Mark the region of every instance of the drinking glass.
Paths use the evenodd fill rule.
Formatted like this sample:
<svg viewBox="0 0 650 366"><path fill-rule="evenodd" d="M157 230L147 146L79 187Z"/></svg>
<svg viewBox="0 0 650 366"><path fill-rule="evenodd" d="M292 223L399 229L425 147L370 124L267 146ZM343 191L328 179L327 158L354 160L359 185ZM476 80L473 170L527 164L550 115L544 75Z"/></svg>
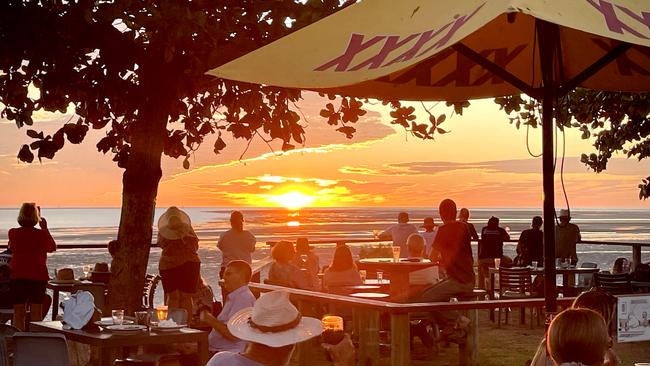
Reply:
<svg viewBox="0 0 650 366"><path fill-rule="evenodd" d="M495 258L494 260L494 264L496 269L499 269L501 260L501 258Z"/></svg>
<svg viewBox="0 0 650 366"><path fill-rule="evenodd" d="M376 240L377 239L379 238L380 230L374 229L376 230L372 230L373 236Z"/></svg>
<svg viewBox="0 0 650 366"><path fill-rule="evenodd" d="M449 301L449 302L456 303L459 301L457 297L451 297Z"/></svg>
<svg viewBox="0 0 650 366"><path fill-rule="evenodd" d="M366 283L365 282L367 276L367 274L366 270L359 270L359 273L362 283Z"/></svg>
<svg viewBox="0 0 650 366"><path fill-rule="evenodd" d="M113 324L118 325L122 325L124 321L124 310L122 309L115 309L117 310L112 310L112 314Z"/></svg>
<svg viewBox="0 0 650 366"><path fill-rule="evenodd" d="M84 278L87 279L88 279L89 274L92 270L93 266L91 265L84 265L83 268Z"/></svg>
<svg viewBox="0 0 650 366"><path fill-rule="evenodd" d="M162 321L167 319L168 315L168 306L164 305L160 305L156 307L157 316L159 321Z"/></svg>
<svg viewBox="0 0 650 366"><path fill-rule="evenodd" d="M394 246L392 247L393 261L397 262L398 261L399 261L401 249L399 246Z"/></svg>
<svg viewBox="0 0 650 366"><path fill-rule="evenodd" d="M379 284L383 283L383 272L379 271L377 271L377 280Z"/></svg>
<svg viewBox="0 0 650 366"><path fill-rule="evenodd" d="M537 268L538 264L538 262L536 261L532 261L531 267L532 266L533 268Z"/></svg>

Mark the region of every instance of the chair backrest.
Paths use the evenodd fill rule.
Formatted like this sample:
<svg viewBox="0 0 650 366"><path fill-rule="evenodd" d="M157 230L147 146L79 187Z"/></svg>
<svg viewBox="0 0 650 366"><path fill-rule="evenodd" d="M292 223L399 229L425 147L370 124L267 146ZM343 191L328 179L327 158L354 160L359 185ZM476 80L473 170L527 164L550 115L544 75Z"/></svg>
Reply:
<svg viewBox="0 0 650 366"><path fill-rule="evenodd" d="M626 294L633 293L633 289L631 283L631 279L629 274L616 274L598 273L594 273L594 282L596 287L604 291L606 291L612 294Z"/></svg>
<svg viewBox="0 0 650 366"><path fill-rule="evenodd" d="M528 268L507 268L499 267L499 275L500 293L502 294L507 291L510 292L515 292L524 294L531 291L532 287L532 279L531 270Z"/></svg>
<svg viewBox="0 0 650 366"><path fill-rule="evenodd" d="M62 334L50 333L22 332L18 332L13 335L15 345L14 366L69 366L69 358L66 339Z"/></svg>
<svg viewBox="0 0 650 366"><path fill-rule="evenodd" d="M89 292L93 295L94 301L95 306L100 310L104 316L110 315L110 311L108 311L107 304L107 298L106 294L107 288L105 284L101 283L83 283L75 286L75 292L80 291L85 291Z"/></svg>
<svg viewBox="0 0 650 366"><path fill-rule="evenodd" d="M588 273L586 274L578 274L578 281L577 286L580 287L587 288L591 287L593 280L593 273ZM589 262L583 262L580 264L580 268L598 268L598 267L597 263Z"/></svg>
<svg viewBox="0 0 650 366"><path fill-rule="evenodd" d="M12 326L4 324L0 324L0 366L7 366L11 365L11 361L14 352L14 348L13 335L19 331L18 329Z"/></svg>
<svg viewBox="0 0 650 366"><path fill-rule="evenodd" d="M160 275L147 274L145 278L145 282L143 290L142 305L143 309L152 309L154 305L154 297L156 289L161 279Z"/></svg>

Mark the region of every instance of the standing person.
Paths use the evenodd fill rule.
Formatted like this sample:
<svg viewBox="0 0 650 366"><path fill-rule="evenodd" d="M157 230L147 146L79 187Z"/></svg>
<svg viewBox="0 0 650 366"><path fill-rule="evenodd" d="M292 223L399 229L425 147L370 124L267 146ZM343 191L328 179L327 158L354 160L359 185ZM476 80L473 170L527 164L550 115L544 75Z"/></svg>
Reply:
<svg viewBox="0 0 650 366"><path fill-rule="evenodd" d="M472 223L469 222L470 215L470 211L466 208L461 208L458 215L458 221L462 222L466 224L467 224L470 234L471 240L474 241L478 241L479 237L477 231L475 227Z"/></svg>
<svg viewBox="0 0 650 366"><path fill-rule="evenodd" d="M443 224L438 230L432 249L430 260L440 262L439 271L447 276L441 281L424 290L417 300L423 302L449 301L450 298L473 290L475 280L473 266L473 259L470 241L470 235L468 227L465 223L456 221L456 203L450 199L444 199L439 206L439 211ZM456 312L436 312L432 314L442 329L441 335L448 340L457 343L465 343L469 319L461 316Z"/></svg>
<svg viewBox="0 0 650 366"><path fill-rule="evenodd" d="M495 263L494 259L501 259L503 256L503 245L504 241L510 240L510 236L503 228L499 227L499 218L492 216L488 221L487 226L482 228L481 233L481 239L478 245L479 275L479 285L483 288L487 288L485 282L488 277L489 269L490 267L494 267Z"/></svg>
<svg viewBox="0 0 650 366"><path fill-rule="evenodd" d="M288 365L296 344L310 339L320 335L323 331L322 325L319 319L303 316L294 305L290 302L288 293L283 291L273 291L260 296L253 306L239 311L230 318L227 325L228 329L233 336L249 342L244 351L239 353L225 351L215 354L205 366L279 366Z"/></svg>
<svg viewBox="0 0 650 366"><path fill-rule="evenodd" d="M378 238L384 240L393 240L393 246L400 247L400 258L407 258L407 251L406 242L409 235L419 232L414 224L409 224L409 215L405 212L400 212L398 215L398 223L390 227L379 234Z"/></svg>
<svg viewBox="0 0 650 366"><path fill-rule="evenodd" d="M579 228L577 225L570 223L571 218L569 210L562 209L561 208L559 218L560 223L555 228L556 247L555 256L560 259L569 258L572 264L577 264L578 259L576 251L576 244L581 240L581 236Z"/></svg>
<svg viewBox="0 0 650 366"><path fill-rule="evenodd" d="M436 236L438 228L434 221L433 217L424 217L422 228L426 230L420 234L424 238L425 242L425 246L423 255L428 258L430 254L432 246Z"/></svg>
<svg viewBox="0 0 650 366"><path fill-rule="evenodd" d="M48 229L46 219L40 216L40 210L35 203L23 203L18 214L17 221L20 227L9 229L8 234L8 246L12 254L10 262L11 272L10 288L12 295L14 314L12 324L22 331L26 330L25 317L27 309L30 309L31 321L39 321L43 319L43 301L46 295L46 288L49 277L47 265L47 254L56 251L56 244ZM40 230L34 227L39 224Z"/></svg>
<svg viewBox="0 0 650 366"><path fill-rule="evenodd" d="M224 272L224 288L227 295L224 301L224 306L222 310L216 318L211 314L209 310L201 310L200 315L201 321L209 324L212 328L208 338L209 344L209 351L214 352L229 351L238 353L244 351L246 342L237 338L228 330L227 323L233 315L243 309L252 307L256 299L248 287L252 274L251 268L249 264L240 260L230 261Z"/></svg>
<svg viewBox="0 0 650 366"><path fill-rule="evenodd" d="M158 244L162 251L159 262L159 270L167 304L171 308L181 308L186 309L188 317L192 317L192 296L196 291L200 276L200 268L201 262L197 253L199 240L192 227L190 217L183 211L173 206L167 209L158 220Z"/></svg>
<svg viewBox="0 0 650 366"><path fill-rule="evenodd" d="M527 266L532 264L532 261L536 261L540 264L543 264L543 232L541 228L543 221L539 215L532 218L531 228L523 231L522 232L519 238L516 250L520 261L514 261L519 265Z"/></svg>
<svg viewBox="0 0 650 366"><path fill-rule="evenodd" d="M250 231L244 230L244 215L239 211L232 211L230 219L231 229L221 234L217 246L222 252L222 260L219 277L223 279L223 273L228 263L233 260L242 260L252 265L252 260L251 253L255 251L256 238Z"/></svg>

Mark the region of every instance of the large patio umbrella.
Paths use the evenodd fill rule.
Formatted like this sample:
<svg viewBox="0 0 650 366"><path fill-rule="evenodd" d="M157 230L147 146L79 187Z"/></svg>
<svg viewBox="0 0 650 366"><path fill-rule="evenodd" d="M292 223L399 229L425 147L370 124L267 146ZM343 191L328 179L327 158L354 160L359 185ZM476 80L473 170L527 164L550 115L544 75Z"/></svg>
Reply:
<svg viewBox="0 0 650 366"><path fill-rule="evenodd" d="M476 98L523 93L542 101L542 112L545 268L546 279L555 279L555 264L553 154L553 111L555 100L579 86L598 90L642 92L650 90L650 2L643 0L418 0L364 0L268 45L232 61L209 73L219 77L247 82L307 89L383 99L460 101ZM546 280L546 312L556 312L555 280Z"/></svg>

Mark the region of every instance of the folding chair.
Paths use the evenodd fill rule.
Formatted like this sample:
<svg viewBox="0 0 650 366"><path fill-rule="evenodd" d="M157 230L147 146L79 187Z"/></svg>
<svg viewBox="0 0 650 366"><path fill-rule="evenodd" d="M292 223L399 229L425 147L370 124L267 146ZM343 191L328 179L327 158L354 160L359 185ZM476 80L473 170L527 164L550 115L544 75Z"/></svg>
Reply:
<svg viewBox="0 0 650 366"><path fill-rule="evenodd" d="M69 358L67 344L65 336L61 334L51 333L25 332L18 332L13 335L13 340L15 345L14 366L69 366Z"/></svg>

